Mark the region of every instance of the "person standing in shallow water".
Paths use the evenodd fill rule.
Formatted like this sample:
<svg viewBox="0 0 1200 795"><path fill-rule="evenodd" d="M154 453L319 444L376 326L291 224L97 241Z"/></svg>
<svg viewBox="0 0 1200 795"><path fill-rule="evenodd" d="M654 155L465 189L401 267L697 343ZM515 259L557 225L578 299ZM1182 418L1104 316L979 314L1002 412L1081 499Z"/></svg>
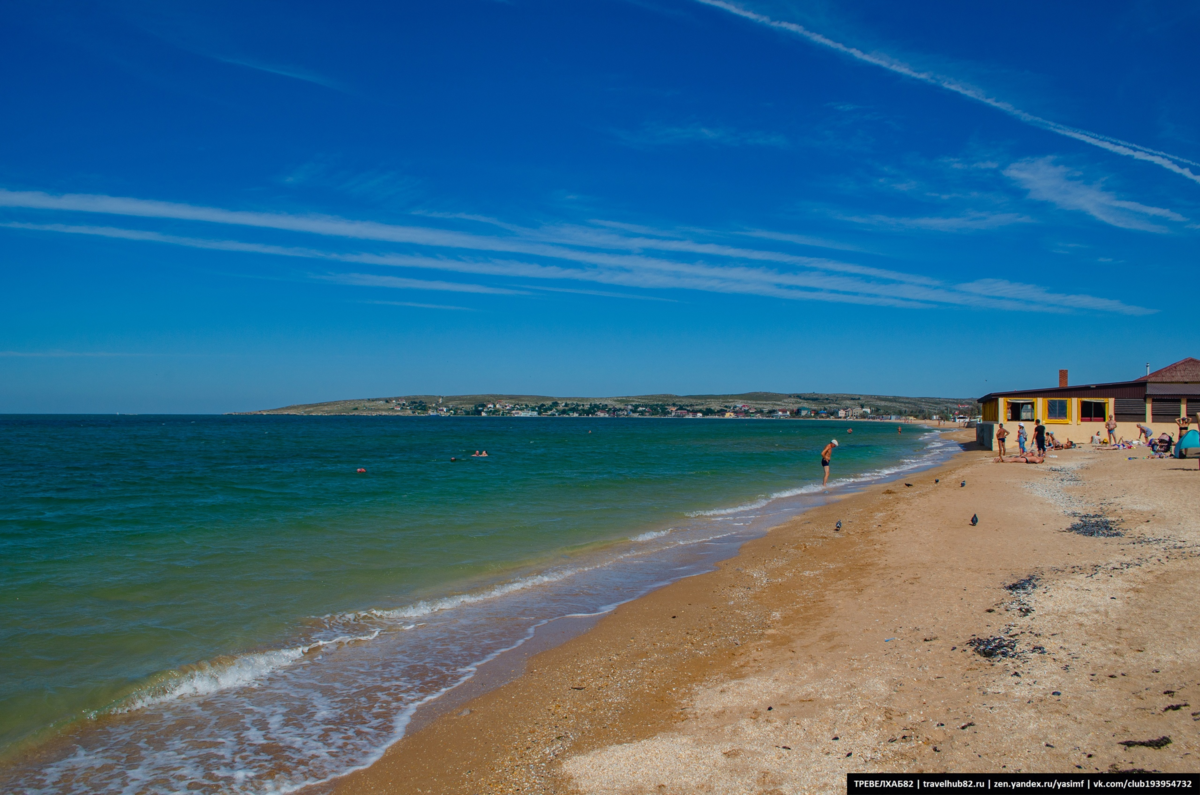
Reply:
<svg viewBox="0 0 1200 795"><path fill-rule="evenodd" d="M831 457L834 449L839 445L835 438L828 444L824 448L821 453L821 462L824 473L823 486L827 484L830 472Z"/></svg>

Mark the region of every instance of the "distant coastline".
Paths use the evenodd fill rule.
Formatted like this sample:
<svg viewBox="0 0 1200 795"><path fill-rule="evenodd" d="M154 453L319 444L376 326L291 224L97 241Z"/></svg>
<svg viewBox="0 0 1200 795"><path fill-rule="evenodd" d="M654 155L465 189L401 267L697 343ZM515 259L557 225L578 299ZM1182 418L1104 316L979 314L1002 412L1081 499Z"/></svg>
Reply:
<svg viewBox="0 0 1200 795"><path fill-rule="evenodd" d="M483 394L450 396L416 395L354 399L292 405L273 409L232 413L241 415L362 416L451 416L680 418L829 419L943 420L966 419L975 416L977 404L974 398L880 396L851 393L790 393L751 392L739 394L695 395L662 394L618 397L559 397L532 395Z"/></svg>

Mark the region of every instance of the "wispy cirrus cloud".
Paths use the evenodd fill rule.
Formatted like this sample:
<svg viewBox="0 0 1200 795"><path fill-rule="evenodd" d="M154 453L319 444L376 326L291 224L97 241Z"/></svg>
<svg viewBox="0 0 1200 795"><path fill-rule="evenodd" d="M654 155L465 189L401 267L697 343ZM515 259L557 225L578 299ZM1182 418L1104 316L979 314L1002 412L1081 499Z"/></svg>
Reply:
<svg viewBox="0 0 1200 795"><path fill-rule="evenodd" d="M913 217L893 216L876 214L864 216L844 215L835 215L837 218L866 226L951 232L963 232L993 229L1014 224L1030 223L1035 220L1025 215L1008 212L989 212L977 211L957 215Z"/></svg>
<svg viewBox="0 0 1200 795"><path fill-rule="evenodd" d="M288 188L323 188L335 191L357 199L380 202L398 199L410 199L420 192L420 181L395 169L379 168L357 169L338 163L335 159L318 158L303 163L289 170L277 180Z"/></svg>
<svg viewBox="0 0 1200 795"><path fill-rule="evenodd" d="M6 220L0 226L43 232L94 236L213 250L297 258L360 266L356 271L310 274L311 278L354 286L503 295L528 294L530 281L584 282L642 290L682 290L912 309L958 307L1051 312L1081 309L1137 314L1145 309L1116 302L1085 305L1080 296L1067 300L1046 291L1027 290L1011 293L948 283L922 275L822 258L800 256L769 247L731 246L723 242L697 239L672 230L606 225L555 224L533 227L503 223L490 235L431 226L387 224L329 216L244 211L129 198L79 194L58 196L43 193L0 190L0 206L38 211L80 212L207 223L229 228L253 228L347 240L368 241L387 250L355 251L173 234L144 229ZM419 279L362 272L361 266L452 273L476 277L472 282ZM478 282L502 279L503 287ZM540 289L582 291L571 286Z"/></svg>
<svg viewBox="0 0 1200 795"><path fill-rule="evenodd" d="M525 291L494 287L483 285L455 282L424 280L359 273L328 273L326 274L313 274L313 278L346 285L382 287L395 289L426 290L497 295L523 295Z"/></svg>
<svg viewBox="0 0 1200 795"><path fill-rule="evenodd" d="M724 0L694 0L701 4L722 10L752 22L799 37L848 57L953 93L993 108L1032 126L1045 130L1118 154L1154 164L1200 184L1200 175L1187 168L1200 166L1199 162L1104 135L1068 126L1029 113L1004 100L992 96L982 89L955 78L918 68L886 54L867 52L831 39L796 23L776 19Z"/></svg>
<svg viewBox="0 0 1200 795"><path fill-rule="evenodd" d="M1081 294L1068 294L1049 291L1036 285L1012 282L1000 279L982 279L976 281L958 285L958 289L983 295L1016 300L1028 300L1065 309L1081 309L1132 315L1144 315L1153 314L1154 310L1146 308L1131 306L1116 300Z"/></svg>
<svg viewBox="0 0 1200 795"><path fill-rule="evenodd" d="M1078 179L1080 175L1065 166L1057 164L1052 157L1020 160L1007 167L1003 173L1027 191L1030 198L1051 203L1063 209L1083 212L1103 222L1117 227L1166 234L1168 228L1149 219L1162 219L1177 222L1187 222L1187 218L1173 211L1122 199L1112 192L1104 189L1099 183L1088 183Z"/></svg>
<svg viewBox="0 0 1200 795"><path fill-rule="evenodd" d="M613 132L619 140L629 145L639 147L691 144L704 144L720 146L760 146L784 148L790 144L785 136L775 133L739 130L721 126L694 123L675 125L649 123L634 131L618 130Z"/></svg>
<svg viewBox="0 0 1200 795"><path fill-rule="evenodd" d="M791 243L799 245L836 250L859 252L866 251L864 247L858 245L807 235L801 235L758 229L738 231L733 234L754 238Z"/></svg>
<svg viewBox="0 0 1200 795"><path fill-rule="evenodd" d="M657 296L638 295L600 290L578 289L554 287L535 286L531 289L548 292L606 297L622 299L655 301L673 303L679 303L675 299L665 298Z"/></svg>
<svg viewBox="0 0 1200 795"><path fill-rule="evenodd" d="M5 358L65 358L88 357L106 358L113 357L133 357L150 356L155 354L123 352L93 351L64 351L60 350L40 351L8 351L0 351L0 357Z"/></svg>
<svg viewBox="0 0 1200 795"><path fill-rule="evenodd" d="M251 69L278 76L309 83L344 93L350 93L347 88L337 81L310 70L286 65L271 64L245 58L217 55L209 53L201 53L213 59L222 63Z"/></svg>
<svg viewBox="0 0 1200 795"><path fill-rule="evenodd" d="M658 264L656 260L624 252L662 251L764 261L787 265L917 283L930 281L925 277L820 258L805 257L772 250L741 248L686 239L617 235L601 230L565 225L529 229L510 225L507 236L483 235L440 228L386 224L322 215L300 215L234 210L161 201L90 194L54 195L36 191L10 191L0 188L0 206L182 220L440 248L503 252L551 258L593 265L619 267ZM238 245L225 241L219 245Z"/></svg>
<svg viewBox="0 0 1200 795"><path fill-rule="evenodd" d="M374 300L364 300L357 303L372 305L395 306L439 310L466 311L478 311L468 307L452 305L431 304L414 302L400 301Z"/></svg>

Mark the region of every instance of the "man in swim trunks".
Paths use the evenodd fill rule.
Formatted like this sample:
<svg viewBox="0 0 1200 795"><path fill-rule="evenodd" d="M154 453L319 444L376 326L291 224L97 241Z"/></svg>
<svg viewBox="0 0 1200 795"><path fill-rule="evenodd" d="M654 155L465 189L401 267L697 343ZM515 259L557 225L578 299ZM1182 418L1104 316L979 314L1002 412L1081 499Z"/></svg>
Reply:
<svg viewBox="0 0 1200 795"><path fill-rule="evenodd" d="M998 451L1001 458L1005 457L1006 453L1006 440L1009 434L1009 432L1004 427L1002 423L1000 423L995 434L998 446Z"/></svg>
<svg viewBox="0 0 1200 795"><path fill-rule="evenodd" d="M839 445L835 438L828 444L824 448L821 453L821 462L824 472L823 486L827 484L830 472L831 457L834 449Z"/></svg>
<svg viewBox="0 0 1200 795"><path fill-rule="evenodd" d="M1115 443L1116 439L1115 433L1117 428L1117 424L1114 417L1110 416L1104 426L1107 432L1107 439L1109 444Z"/></svg>

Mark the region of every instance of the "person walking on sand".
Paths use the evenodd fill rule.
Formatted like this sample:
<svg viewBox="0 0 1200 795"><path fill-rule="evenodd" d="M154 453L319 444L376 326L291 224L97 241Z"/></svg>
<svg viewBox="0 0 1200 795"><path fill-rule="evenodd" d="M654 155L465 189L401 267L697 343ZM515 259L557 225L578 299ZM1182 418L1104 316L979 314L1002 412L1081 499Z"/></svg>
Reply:
<svg viewBox="0 0 1200 795"><path fill-rule="evenodd" d="M838 445L837 439L833 439L830 443L825 446L821 453L821 463L824 473L823 486L827 484L830 472L830 464L833 451Z"/></svg>
<svg viewBox="0 0 1200 795"><path fill-rule="evenodd" d="M998 446L999 455L1002 459L1006 454L1006 440L1009 434L1009 432L1004 427L1003 423L1000 423L996 432L996 438Z"/></svg>
<svg viewBox="0 0 1200 795"><path fill-rule="evenodd" d="M1026 454L1027 434L1026 429L1023 423L1018 423L1017 442L1022 455Z"/></svg>
<svg viewBox="0 0 1200 795"><path fill-rule="evenodd" d="M1112 444L1116 442L1116 435L1117 423L1114 416L1110 416L1107 420L1104 426L1107 432L1107 436L1108 444Z"/></svg>
<svg viewBox="0 0 1200 795"><path fill-rule="evenodd" d="M1044 456L1046 451L1046 429L1039 419L1035 419L1034 439L1039 455Z"/></svg>

